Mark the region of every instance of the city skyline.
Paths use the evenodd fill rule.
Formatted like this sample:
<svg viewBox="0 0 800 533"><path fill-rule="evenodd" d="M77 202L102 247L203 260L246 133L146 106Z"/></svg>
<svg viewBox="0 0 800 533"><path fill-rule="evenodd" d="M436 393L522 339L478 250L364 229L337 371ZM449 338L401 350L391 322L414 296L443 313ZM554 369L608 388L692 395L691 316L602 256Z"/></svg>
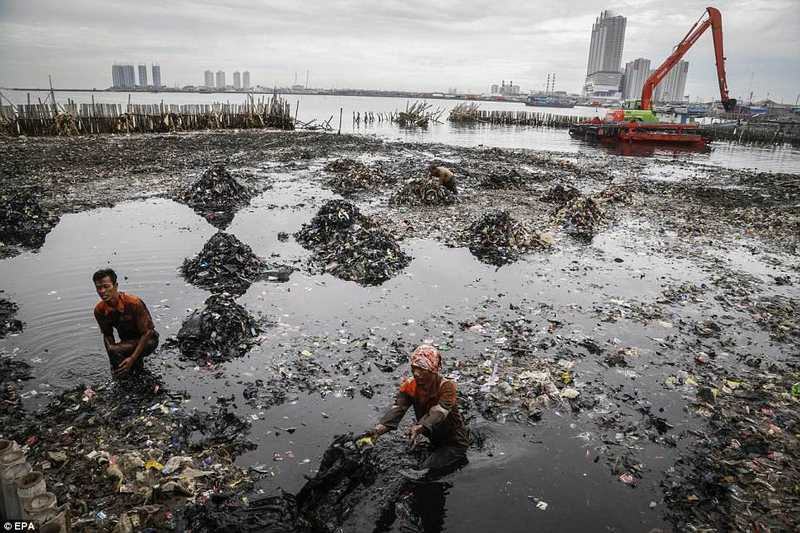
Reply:
<svg viewBox="0 0 800 533"><path fill-rule="evenodd" d="M412 2L357 6L352 3L307 2L301 5L233 0L202 4L191 10L144 0L135 6L116 0L101 3L78 0L67 5L45 0L0 3L0 42L5 52L0 58L0 86L46 86L49 73L58 87L107 88L107 65L120 58L157 57L169 72L168 85L198 85L197 75L209 65L247 64L260 85L290 86L295 72L313 71L314 87L444 91L454 85L466 92L484 93L492 82L511 78L525 90L544 90L547 72L558 72L559 89L579 93L585 79L591 28L600 10L607 9L626 14L627 22L624 59L650 58L653 65L660 64L703 11L706 4L683 1L666 6L654 1L618 1L601 4L577 1L569 6L536 6L514 0L488 10L482 3L467 1L455 5ZM800 5L790 1L751 2L745 11L735 0L714 2L722 12L728 72L732 96L746 97L752 90L756 99L765 97L794 102L800 82L800 21ZM686 92L694 97L718 98L711 37L706 34L685 57L693 65ZM122 16L129 22L123 28L110 22Z"/></svg>

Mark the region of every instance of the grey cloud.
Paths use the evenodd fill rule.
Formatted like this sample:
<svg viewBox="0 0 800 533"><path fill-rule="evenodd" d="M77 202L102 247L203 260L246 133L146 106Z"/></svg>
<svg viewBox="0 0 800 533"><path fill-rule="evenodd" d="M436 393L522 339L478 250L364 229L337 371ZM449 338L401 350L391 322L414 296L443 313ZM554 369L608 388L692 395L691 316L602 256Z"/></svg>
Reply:
<svg viewBox="0 0 800 533"><path fill-rule="evenodd" d="M646 56L657 66L703 11L706 3L688 0L616 0L605 5L587 1L557 2L454 0L434 2L418 0L372 2L307 0L302 2L263 0L138 1L40 0L13 2L0 0L0 85L44 86L47 73L52 73L60 86L108 86L111 61L159 62L168 84L199 84L204 69L251 69L253 81L267 85L291 83L292 73L311 69L313 85L434 90L455 86L463 90L481 91L501 79L512 79L527 89L541 87L548 72L556 72L559 88L577 92L583 82L591 25L602 8L610 8L628 17L624 61ZM800 78L796 51L800 48L800 4L791 0L755 1L724 0L716 3L724 18L730 84L734 92L747 90L751 71L765 92L793 101ZM709 98L717 92L711 35L704 36L686 58L690 61L688 91Z"/></svg>

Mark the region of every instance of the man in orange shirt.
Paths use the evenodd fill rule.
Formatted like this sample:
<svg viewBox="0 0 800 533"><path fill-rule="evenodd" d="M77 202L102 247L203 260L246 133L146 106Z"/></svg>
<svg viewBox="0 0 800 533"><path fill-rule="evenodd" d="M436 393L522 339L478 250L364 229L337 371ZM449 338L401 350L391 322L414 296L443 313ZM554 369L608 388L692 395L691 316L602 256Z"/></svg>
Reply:
<svg viewBox="0 0 800 533"><path fill-rule="evenodd" d="M92 277L97 293L101 300L94 308L94 315L102 333L114 376L122 376L132 371L139 371L143 369L142 358L154 352L158 344L159 336L155 330L151 315L143 301L134 295L118 291L117 275L111 268L98 270ZM114 329L116 329L119 342L115 341Z"/></svg>
<svg viewBox="0 0 800 533"><path fill-rule="evenodd" d="M470 443L469 435L458 408L456 383L442 377L439 373L441 366L441 356L438 350L431 345L423 344L417 348L410 357L413 378L407 379L402 383L395 397L394 405L388 409L379 422L368 434L374 438L398 427L399 423L409 408L413 405L417 421L409 430L414 445L422 434L429 439L431 444L431 453L422 465L422 470L406 471L400 473L412 479L421 479L433 475L446 473L462 466L467 463L466 450Z"/></svg>

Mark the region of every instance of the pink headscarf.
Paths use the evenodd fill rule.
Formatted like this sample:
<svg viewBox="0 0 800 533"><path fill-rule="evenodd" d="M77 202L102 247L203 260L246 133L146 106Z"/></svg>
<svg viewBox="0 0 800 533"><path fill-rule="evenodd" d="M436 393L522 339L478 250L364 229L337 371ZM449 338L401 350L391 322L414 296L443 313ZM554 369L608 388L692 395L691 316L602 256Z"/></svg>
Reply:
<svg viewBox="0 0 800 533"><path fill-rule="evenodd" d="M410 362L411 366L420 368L434 373L438 373L441 367L441 356L438 350L434 347L428 344L424 344L417 347L411 355L410 358Z"/></svg>

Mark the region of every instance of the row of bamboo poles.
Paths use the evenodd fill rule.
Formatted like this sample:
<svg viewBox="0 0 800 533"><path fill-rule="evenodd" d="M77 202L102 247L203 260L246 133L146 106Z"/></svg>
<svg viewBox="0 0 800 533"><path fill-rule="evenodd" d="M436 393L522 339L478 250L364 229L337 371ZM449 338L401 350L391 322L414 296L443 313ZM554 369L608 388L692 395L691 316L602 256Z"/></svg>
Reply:
<svg viewBox="0 0 800 533"><path fill-rule="evenodd" d="M701 129L703 135L711 140L720 141L732 141L744 144L768 144L779 145L787 143L796 146L800 146L800 135L796 128L789 130L771 125L760 123L750 124L742 122L733 127L719 124L704 125Z"/></svg>
<svg viewBox="0 0 800 533"><path fill-rule="evenodd" d="M291 104L274 93L270 98L263 97L257 100L250 96L244 104L221 103L189 105L159 104L78 104L69 99L65 105L51 101L13 105L0 105L0 132L12 135L43 136L53 135L57 136L108 133L148 133L218 129L272 128L293 130L297 119L292 117Z"/></svg>
<svg viewBox="0 0 800 533"><path fill-rule="evenodd" d="M514 125L557 128L568 128L574 124L587 120L585 117L513 110L514 111L486 110L480 109L478 104L465 102L455 106L451 111L448 118L450 122L461 124L470 124L477 123L497 125Z"/></svg>

